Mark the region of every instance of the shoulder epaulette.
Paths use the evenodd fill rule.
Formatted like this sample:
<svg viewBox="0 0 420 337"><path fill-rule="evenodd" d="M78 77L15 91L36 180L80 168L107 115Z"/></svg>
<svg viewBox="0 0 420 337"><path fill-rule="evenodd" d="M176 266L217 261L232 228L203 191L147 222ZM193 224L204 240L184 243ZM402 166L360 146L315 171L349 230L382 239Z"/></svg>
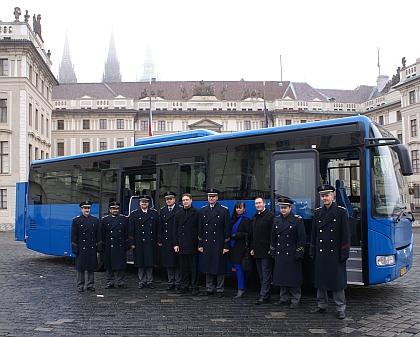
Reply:
<svg viewBox="0 0 420 337"><path fill-rule="evenodd" d="M207 206L208 205L205 205L200 208L203 208Z"/></svg>
<svg viewBox="0 0 420 337"><path fill-rule="evenodd" d="M80 215L76 216L72 219L79 218L80 218Z"/></svg>
<svg viewBox="0 0 420 337"><path fill-rule="evenodd" d="M322 206L317 208L314 210L318 210L322 209Z"/></svg>
<svg viewBox="0 0 420 337"><path fill-rule="evenodd" d="M340 205L338 205L338 209L339 208L346 210L346 208Z"/></svg>
<svg viewBox="0 0 420 337"><path fill-rule="evenodd" d="M167 206L164 206L159 209L162 210Z"/></svg>
<svg viewBox="0 0 420 337"><path fill-rule="evenodd" d="M131 213L132 213L138 210L139 209L134 209L136 210L132 210Z"/></svg>
<svg viewBox="0 0 420 337"><path fill-rule="evenodd" d="M295 214L294 216L297 218L301 219L302 217L299 215Z"/></svg>
<svg viewBox="0 0 420 337"><path fill-rule="evenodd" d="M153 208L149 208L149 210L156 211L157 213L157 210L156 209L152 207Z"/></svg>
<svg viewBox="0 0 420 337"><path fill-rule="evenodd" d="M222 205L220 206L226 209L228 209L228 207L224 205Z"/></svg>

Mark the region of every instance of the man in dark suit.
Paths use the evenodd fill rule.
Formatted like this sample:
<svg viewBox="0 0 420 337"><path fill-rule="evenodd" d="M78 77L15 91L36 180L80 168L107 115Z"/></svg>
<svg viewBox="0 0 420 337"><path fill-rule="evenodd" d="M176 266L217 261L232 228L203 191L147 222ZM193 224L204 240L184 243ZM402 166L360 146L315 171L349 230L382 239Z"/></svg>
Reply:
<svg viewBox="0 0 420 337"><path fill-rule="evenodd" d="M201 271L206 274L206 290L201 296L213 295L215 288L219 298L223 297L224 287L224 281L227 263L226 258L226 253L228 253L230 245L230 217L228 208L217 203L219 190L211 188L207 190L209 204L201 208L199 214L198 242L199 250L202 254L202 262ZM215 284L215 277L217 283Z"/></svg>
<svg viewBox="0 0 420 337"><path fill-rule="evenodd" d="M167 190L164 194L166 205L160 209L158 239L158 245L162 247L162 266L167 267L168 283L167 290L180 289L179 254L173 250L173 244L174 220L177 211L182 207L176 204L176 193Z"/></svg>
<svg viewBox="0 0 420 337"><path fill-rule="evenodd" d="M261 197L256 197L254 203L257 210L251 220L251 229L250 254L254 257L260 281L260 286L261 286L259 298L256 303L259 305L268 302L271 294L271 288L270 290L273 261L270 255L270 246L271 230L275 214L266 208L265 200Z"/></svg>
<svg viewBox="0 0 420 337"><path fill-rule="evenodd" d="M335 189L332 185L323 184L317 188L324 206L316 209L314 215L312 227L311 241L309 254L315 262L315 278L314 282L317 289L317 297L318 303L317 308L311 311L311 313L325 313L328 305L328 299L327 290L332 290L339 320L344 319L346 306L345 294L344 290L347 285L346 260L348 259L350 248L350 233L348 215L345 208L337 205L334 201L334 193Z"/></svg>
<svg viewBox="0 0 420 337"><path fill-rule="evenodd" d="M198 280L198 226L199 212L196 208L192 206L192 195L187 193L182 195L183 208L176 212L174 221L173 242L173 248L176 253L179 253L181 282L181 288L178 294L188 294L190 284L191 286L193 296L197 295L199 291ZM191 274L191 284L189 278L189 274Z"/></svg>
<svg viewBox="0 0 420 337"><path fill-rule="evenodd" d="M85 283L85 271L87 275L86 287L87 291L95 291L94 284L94 272L98 267L97 256L97 252L102 251L102 247L100 223L99 219L97 217L90 215L90 210L93 203L89 200L85 200L79 204L82 214L73 218L71 230L71 239L72 253L76 255L75 264L77 272L77 287L79 292L83 292Z"/></svg>
<svg viewBox="0 0 420 337"><path fill-rule="evenodd" d="M158 213L154 208L149 208L149 196L145 195L139 195L140 204L140 208L131 212L129 216L129 236L128 238L130 247L133 248L134 266L138 268L139 285L139 289L145 288L146 286L151 289L155 289L153 282L153 268L157 263L157 243Z"/></svg>
<svg viewBox="0 0 420 337"><path fill-rule="evenodd" d="M280 287L280 297L279 301L274 302L274 305L280 305L287 304L290 298L290 308L294 309L299 307L301 296L301 290L300 286L303 282L302 273L302 260L304 256L304 249L306 241L306 236L304 224L302 217L293 213L292 208L294 201L287 197L282 197L278 199L281 215L274 217L271 235L270 255L275 259L273 274L273 284Z"/></svg>
<svg viewBox="0 0 420 337"><path fill-rule="evenodd" d="M106 278L107 284L104 289L110 289L116 286L121 289L126 289L127 287L124 283L127 259L126 256L126 252L129 248L128 243L128 219L125 215L119 214L120 203L114 201L109 204L109 215L104 216L101 221L102 237L104 244L104 264L106 271Z"/></svg>

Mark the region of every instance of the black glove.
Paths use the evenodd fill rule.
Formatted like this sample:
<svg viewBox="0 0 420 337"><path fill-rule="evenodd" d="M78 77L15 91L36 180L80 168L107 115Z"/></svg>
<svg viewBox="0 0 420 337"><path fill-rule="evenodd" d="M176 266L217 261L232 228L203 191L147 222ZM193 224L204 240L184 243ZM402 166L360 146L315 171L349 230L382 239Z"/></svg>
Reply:
<svg viewBox="0 0 420 337"><path fill-rule="evenodd" d="M340 260L340 262L344 262L349 258L345 257L341 257Z"/></svg>

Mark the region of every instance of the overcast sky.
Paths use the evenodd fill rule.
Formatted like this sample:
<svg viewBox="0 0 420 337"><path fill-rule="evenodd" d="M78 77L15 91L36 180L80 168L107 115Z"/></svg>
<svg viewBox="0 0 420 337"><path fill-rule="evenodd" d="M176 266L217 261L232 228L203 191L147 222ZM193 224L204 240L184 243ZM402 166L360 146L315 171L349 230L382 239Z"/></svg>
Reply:
<svg viewBox="0 0 420 337"><path fill-rule="evenodd" d="M420 5L418 0L395 1L359 0L348 1L340 0L274 0L242 1L232 0L192 1L156 0L118 1L76 0L68 1L46 0L16 0L11 1L0 1L0 20L4 22L14 21L14 7L19 6L22 13L20 20L24 21L25 10L29 11L31 28L33 14L41 14L42 35L45 50L51 49L52 71L58 79L58 69L62 59L66 30L68 34L71 58L79 82L101 82L112 29L114 33L117 56L120 62L122 81L134 81L142 75L147 46L151 47L155 69L159 80L166 81L234 81L242 79L257 81L279 80L299 82L306 82L315 88L353 89L360 85L375 85L378 74L378 47L380 52L380 73L391 78L405 56L408 65L413 64L420 55L418 39L418 16Z"/></svg>

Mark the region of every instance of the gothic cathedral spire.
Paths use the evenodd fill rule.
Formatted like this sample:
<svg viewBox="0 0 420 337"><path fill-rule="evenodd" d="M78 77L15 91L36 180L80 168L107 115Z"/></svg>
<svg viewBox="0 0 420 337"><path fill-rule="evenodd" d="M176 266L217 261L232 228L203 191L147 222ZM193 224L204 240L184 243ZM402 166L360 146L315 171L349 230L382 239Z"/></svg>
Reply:
<svg viewBox="0 0 420 337"><path fill-rule="evenodd" d="M144 68L143 73L139 80L139 82L146 82L154 80L157 80L154 68L154 64L152 58L151 49L149 45L146 50L146 58L144 62Z"/></svg>
<svg viewBox="0 0 420 337"><path fill-rule="evenodd" d="M111 31L111 37L107 61L106 60L105 65L102 82L121 82L120 65L116 55L116 51L115 47L113 31Z"/></svg>
<svg viewBox="0 0 420 337"><path fill-rule="evenodd" d="M75 74L74 67L71 61L70 53L69 49L68 36L66 31L65 44L61 63L59 66L59 73L58 77L59 83L63 84L66 83L77 83L77 79Z"/></svg>

